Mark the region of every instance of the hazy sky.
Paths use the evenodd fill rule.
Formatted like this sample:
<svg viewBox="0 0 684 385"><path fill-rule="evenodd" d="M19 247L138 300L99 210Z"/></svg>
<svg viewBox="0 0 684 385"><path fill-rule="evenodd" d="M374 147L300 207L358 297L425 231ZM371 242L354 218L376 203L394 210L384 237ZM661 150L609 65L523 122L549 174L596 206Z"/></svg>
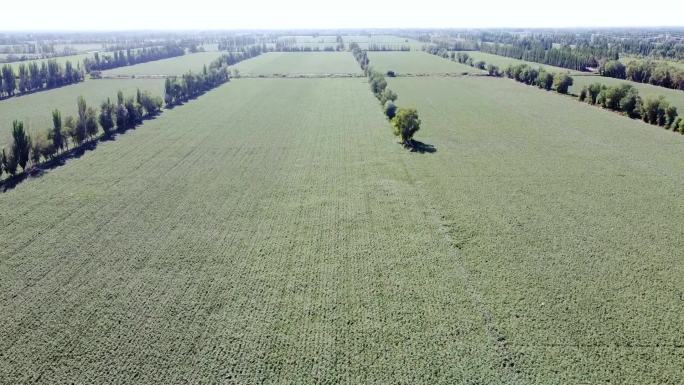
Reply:
<svg viewBox="0 0 684 385"><path fill-rule="evenodd" d="M58 29L63 30L88 29L106 30L151 29L248 29L404 27L537 27L610 26L684 26L684 0L658 0L650 2L627 0L581 0L557 2L546 0L510 0L467 1L423 0L418 1L354 0L332 1L296 0L245 0L241 1L219 0L116 0L101 2L89 0L33 0L29 1L9 0L3 2L3 15L13 15L2 19L0 30Z"/></svg>

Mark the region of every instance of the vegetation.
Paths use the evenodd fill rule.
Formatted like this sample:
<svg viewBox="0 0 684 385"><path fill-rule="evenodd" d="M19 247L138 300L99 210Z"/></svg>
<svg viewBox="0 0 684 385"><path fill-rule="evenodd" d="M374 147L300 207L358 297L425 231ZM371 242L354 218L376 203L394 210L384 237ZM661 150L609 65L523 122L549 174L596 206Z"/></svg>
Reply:
<svg viewBox="0 0 684 385"><path fill-rule="evenodd" d="M105 54L95 53L93 59L86 58L83 62L86 72L107 70L113 68L126 66L179 56L185 55L185 49L180 46L172 44L168 44L160 47L145 47L136 50L131 49L116 51L111 54Z"/></svg>
<svg viewBox="0 0 684 385"><path fill-rule="evenodd" d="M401 143L408 147L411 147L414 134L420 129L421 122L418 116L417 110L414 108L398 108L396 114L391 120L392 128L393 126L395 136L399 136L401 140Z"/></svg>
<svg viewBox="0 0 684 385"><path fill-rule="evenodd" d="M78 63L75 68L69 60L63 66L55 59L42 62L39 68L38 62L31 62L27 64L21 63L18 67L18 73L16 73L11 65L7 64L3 65L0 71L1 78L0 97L11 97L20 94L24 94L63 86L80 82L84 80L84 74Z"/></svg>

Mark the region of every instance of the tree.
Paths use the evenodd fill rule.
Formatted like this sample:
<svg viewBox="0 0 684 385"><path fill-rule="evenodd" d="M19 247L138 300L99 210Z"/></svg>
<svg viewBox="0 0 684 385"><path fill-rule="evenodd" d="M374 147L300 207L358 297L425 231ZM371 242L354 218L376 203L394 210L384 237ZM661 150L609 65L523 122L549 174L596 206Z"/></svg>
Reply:
<svg viewBox="0 0 684 385"><path fill-rule="evenodd" d="M610 60L601 64L599 68L599 74L603 76L617 78L621 79L625 79L626 75L626 68L624 64L617 60Z"/></svg>
<svg viewBox="0 0 684 385"><path fill-rule="evenodd" d="M127 112L127 128L132 128L139 124L142 120L143 115L142 106L136 103L133 97L130 97L125 100L124 106Z"/></svg>
<svg viewBox="0 0 684 385"><path fill-rule="evenodd" d="M88 107L86 112L85 131L88 138L91 138L97 135L98 131L98 115L97 110L91 107Z"/></svg>
<svg viewBox="0 0 684 385"><path fill-rule="evenodd" d="M381 103L384 106L388 100L389 101L395 102L398 97L398 95L393 91L388 88L385 88L383 92L381 93L379 98Z"/></svg>
<svg viewBox="0 0 684 385"><path fill-rule="evenodd" d="M553 74L549 73L542 69L540 69L537 78L537 83L538 87L547 90L551 90L553 84L554 78Z"/></svg>
<svg viewBox="0 0 684 385"><path fill-rule="evenodd" d="M78 111L76 123L75 131L72 132L72 140L78 145L82 144L88 135L87 119L88 119L87 112L88 114L86 102L83 96L79 96L77 99L77 105Z"/></svg>
<svg viewBox="0 0 684 385"><path fill-rule="evenodd" d="M567 94L569 88L573 83L572 77L567 74L557 74L554 78L554 86L557 92L563 94Z"/></svg>
<svg viewBox="0 0 684 385"><path fill-rule="evenodd" d="M665 127L669 129L669 128L673 128L673 131L676 127L677 126L673 126L678 115L676 106L669 105L665 110L666 119L665 123Z"/></svg>
<svg viewBox="0 0 684 385"><path fill-rule="evenodd" d="M405 108L404 107L397 109L396 114L391 121L394 131L395 136L399 136L402 144L409 146L411 145L413 136L420 128L421 121L418 116L417 110L414 108Z"/></svg>
<svg viewBox="0 0 684 385"><path fill-rule="evenodd" d="M32 163L35 165L39 163L41 157L47 160L53 156L55 152L54 146L51 140L50 141L46 132L40 132L32 137L31 156Z"/></svg>
<svg viewBox="0 0 684 385"><path fill-rule="evenodd" d="M584 86L581 90L578 96L578 100L581 102L583 102L586 100L587 96L588 90L586 86Z"/></svg>
<svg viewBox="0 0 684 385"><path fill-rule="evenodd" d="M2 151L2 162L4 170L9 174L13 176L16 175L17 167L17 159L13 154L11 149L6 152L4 148Z"/></svg>
<svg viewBox="0 0 684 385"><path fill-rule="evenodd" d="M487 65L487 71L489 75L490 76L494 76L498 77L501 76L499 69L497 66L490 63L488 64Z"/></svg>
<svg viewBox="0 0 684 385"><path fill-rule="evenodd" d="M122 91L118 91L117 96L117 104L114 113L115 113L117 130L122 132L126 130L128 122L128 112L124 104L124 99Z"/></svg>
<svg viewBox="0 0 684 385"><path fill-rule="evenodd" d="M106 101L102 102L98 119L99 123L102 128L105 135L110 135L111 131L114 126L114 122L113 115L115 107L108 97Z"/></svg>
<svg viewBox="0 0 684 385"><path fill-rule="evenodd" d="M23 122L16 120L13 121L12 136L13 141L11 147L11 153L17 164L24 170L25 170L29 159L31 146L31 139L25 131Z"/></svg>
<svg viewBox="0 0 684 385"><path fill-rule="evenodd" d="M63 131L65 135L69 137L75 146L78 142L77 138L79 134L78 135L77 123L76 119L72 116L67 116L64 122L64 127Z"/></svg>
<svg viewBox="0 0 684 385"><path fill-rule="evenodd" d="M389 100L385 103L384 110L384 112L388 119L392 120L395 117L397 108L393 101Z"/></svg>
<svg viewBox="0 0 684 385"><path fill-rule="evenodd" d="M2 67L1 71L2 79L2 91L9 96L13 95L16 88L16 79L11 65L7 64Z"/></svg>
<svg viewBox="0 0 684 385"><path fill-rule="evenodd" d="M55 109L52 113L53 127L48 137L52 140L53 146L56 152L64 148L65 143L64 142L62 131L62 121L61 114L59 110Z"/></svg>

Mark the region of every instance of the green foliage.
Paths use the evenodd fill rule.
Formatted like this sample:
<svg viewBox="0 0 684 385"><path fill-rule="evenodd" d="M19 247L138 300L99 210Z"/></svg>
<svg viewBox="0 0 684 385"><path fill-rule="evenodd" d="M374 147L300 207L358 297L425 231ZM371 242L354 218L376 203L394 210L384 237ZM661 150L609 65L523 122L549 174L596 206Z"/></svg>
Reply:
<svg viewBox="0 0 684 385"><path fill-rule="evenodd" d="M107 100L102 102L100 109L100 113L98 119L99 124L102 128L105 135L109 135L111 132L115 124L113 114L114 114L115 106L108 97Z"/></svg>
<svg viewBox="0 0 684 385"><path fill-rule="evenodd" d="M54 149L58 151L63 149L65 145L64 138L62 132L62 119L61 114L59 110L56 109L52 111L52 116L53 126L48 137L52 140Z"/></svg>
<svg viewBox="0 0 684 385"><path fill-rule="evenodd" d="M617 60L610 60L601 64L599 68L599 72L602 76L606 76L620 79L624 79L626 76L626 68L624 64Z"/></svg>
<svg viewBox="0 0 684 385"><path fill-rule="evenodd" d="M394 135L400 137L402 143L406 145L410 145L414 135L420 128L421 121L418 116L417 110L414 108L408 108L402 107L397 109L395 116L392 118L391 122L393 129Z"/></svg>
<svg viewBox="0 0 684 385"><path fill-rule="evenodd" d="M547 91L552 89L554 78L553 74L547 72L543 69L540 68L538 74L536 83L538 87L547 90Z"/></svg>
<svg viewBox="0 0 684 385"><path fill-rule="evenodd" d="M383 106L389 101L393 102L397 100L398 96L396 93L388 88L385 88L379 96L379 100L381 104Z"/></svg>
<svg viewBox="0 0 684 385"><path fill-rule="evenodd" d="M25 130L23 122L14 119L13 124L12 133L11 156L22 169L25 170L30 156L31 139Z"/></svg>
<svg viewBox="0 0 684 385"><path fill-rule="evenodd" d="M382 93L385 89L387 87L387 83L383 74L370 68L368 76L368 81L370 85L371 90L375 96L379 99Z"/></svg>
<svg viewBox="0 0 684 385"><path fill-rule="evenodd" d="M569 88L573 83L573 78L569 74L563 73L559 73L554 76L554 83L553 83L555 90L559 93L563 94L567 94Z"/></svg>
<svg viewBox="0 0 684 385"><path fill-rule="evenodd" d="M384 112L387 118L391 120L395 117L397 108L393 101L389 100L385 103L384 108Z"/></svg>

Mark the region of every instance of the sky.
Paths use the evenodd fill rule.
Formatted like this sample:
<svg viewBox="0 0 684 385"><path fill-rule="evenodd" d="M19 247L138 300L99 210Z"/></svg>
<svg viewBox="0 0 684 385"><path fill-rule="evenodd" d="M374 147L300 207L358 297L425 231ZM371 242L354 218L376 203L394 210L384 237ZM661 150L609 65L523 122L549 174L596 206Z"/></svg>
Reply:
<svg viewBox="0 0 684 385"><path fill-rule="evenodd" d="M88 0L32 0L28 2L11 0L3 4L3 14L15 16L2 18L0 30L153 30L180 29L185 30L244 29L390 28L556 27L653 26L684 26L684 0L660 0L649 2L629 0L615 1L578 0L561 2L546 0L489 0L485 1L431 0L410 1L364 0L319 1L313 0L246 0L242 1L218 0L146 0L118 0L99 2Z"/></svg>

